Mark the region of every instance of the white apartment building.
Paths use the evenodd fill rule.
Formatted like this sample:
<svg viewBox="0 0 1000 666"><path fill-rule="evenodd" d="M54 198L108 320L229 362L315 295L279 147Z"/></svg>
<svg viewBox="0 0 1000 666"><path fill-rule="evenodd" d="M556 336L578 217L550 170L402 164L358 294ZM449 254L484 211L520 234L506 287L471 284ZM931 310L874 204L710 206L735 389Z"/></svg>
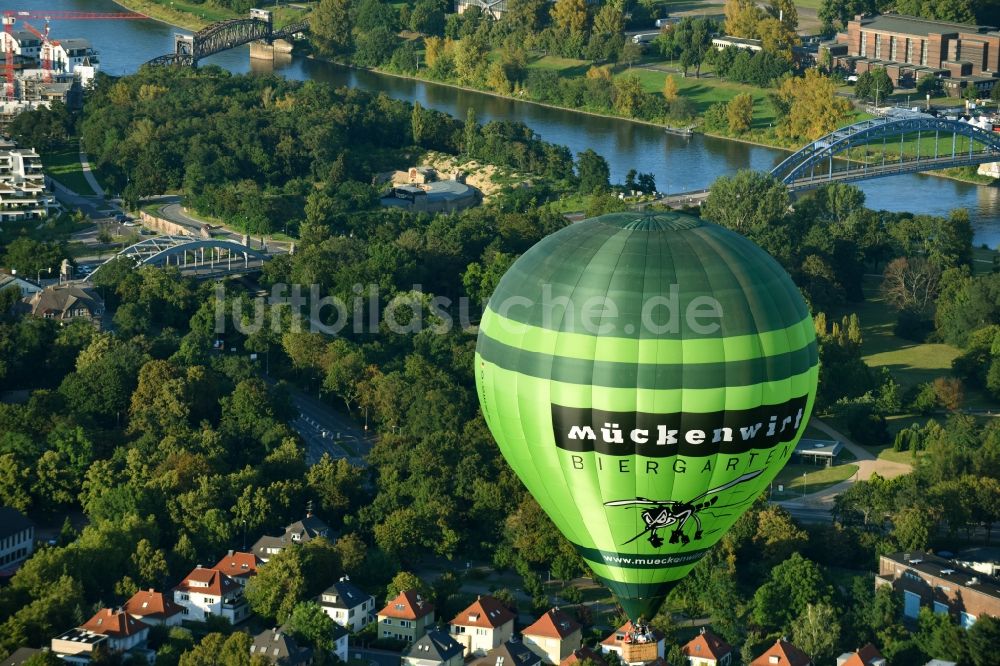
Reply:
<svg viewBox="0 0 1000 666"><path fill-rule="evenodd" d="M185 620L204 621L213 616L223 616L233 624L237 624L247 619L251 613L243 594L243 587L230 577L214 569L204 568L200 566L189 573L174 590L174 603L182 607Z"/></svg>

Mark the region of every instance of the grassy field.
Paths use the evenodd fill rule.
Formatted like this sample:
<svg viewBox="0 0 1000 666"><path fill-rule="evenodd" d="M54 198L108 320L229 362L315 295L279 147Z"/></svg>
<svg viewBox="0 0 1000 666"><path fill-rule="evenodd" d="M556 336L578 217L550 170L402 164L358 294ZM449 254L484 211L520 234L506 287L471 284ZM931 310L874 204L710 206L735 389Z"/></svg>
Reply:
<svg viewBox="0 0 1000 666"><path fill-rule="evenodd" d="M238 14L230 10L207 4L198 4L183 0L115 0L121 5L131 10L145 15L149 17L169 24L196 31L212 23L237 17Z"/></svg>
<svg viewBox="0 0 1000 666"><path fill-rule="evenodd" d="M807 494L815 493L847 480L857 472L859 466L852 464L839 464L832 467L819 467L809 464L791 463L785 466L773 482L773 497L780 499L790 499ZM778 484L783 485L783 490L780 494L777 490Z"/></svg>
<svg viewBox="0 0 1000 666"><path fill-rule="evenodd" d="M767 99L767 91L755 87L714 78L695 78L693 68L685 79L679 72L673 74L677 82L679 95L690 99L694 104L698 114L702 114L714 103L728 101L738 94L746 92L754 97L754 127L765 127L774 122L774 113ZM662 70L666 68L672 68L668 61L648 60L630 68L626 66L616 66L613 74L618 77L633 73L638 76L646 92L661 93L666 76L671 73ZM546 55L533 60L527 67L555 71L560 77L567 78L584 76L592 64L588 61ZM702 67L702 74L710 72L710 67Z"/></svg>
<svg viewBox="0 0 1000 666"><path fill-rule="evenodd" d="M57 152L45 154L41 157L45 172L61 184L79 194L85 196L93 195L93 191L83 175L82 166L79 160L79 151L76 147Z"/></svg>
<svg viewBox="0 0 1000 666"><path fill-rule="evenodd" d="M893 331L896 319L895 311L887 305L878 291L879 278L866 278L865 287L866 300L862 303L851 304L831 320L838 320L844 313L857 312L860 321L863 335L862 352L865 362L872 367L888 367L904 390L914 385L932 380L938 377L950 374L952 362L962 351L947 344L918 343L898 337Z"/></svg>
<svg viewBox="0 0 1000 666"><path fill-rule="evenodd" d="M727 102L740 93L750 93L754 100L754 127L767 127L775 121L774 112L767 99L767 91L757 87L731 82L715 78L695 78L692 70L686 78L678 74L674 74L680 95L689 99L694 103L697 113L702 114L713 104L720 102ZM631 71L637 74L642 82L645 91L658 93L662 91L667 72L643 68L633 68Z"/></svg>
<svg viewBox="0 0 1000 666"><path fill-rule="evenodd" d="M120 5L154 19L190 30L196 31L212 23L243 16L244 15L231 10L206 3L200 4L186 0L116 0ZM294 20L299 20L307 13L299 9L283 6L275 8L268 3L261 3L258 7L270 9L275 12L274 21L276 26L282 26ZM310 1L296 4L314 5Z"/></svg>

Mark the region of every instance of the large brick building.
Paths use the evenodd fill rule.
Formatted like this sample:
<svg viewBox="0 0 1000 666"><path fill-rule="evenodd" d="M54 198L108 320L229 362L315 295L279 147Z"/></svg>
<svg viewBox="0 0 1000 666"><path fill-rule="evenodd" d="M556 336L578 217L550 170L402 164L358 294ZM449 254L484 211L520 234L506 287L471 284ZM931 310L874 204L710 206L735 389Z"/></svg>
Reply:
<svg viewBox="0 0 1000 666"><path fill-rule="evenodd" d="M830 47L835 64L857 74L883 67L896 86L903 87L913 86L919 79L929 75L939 78L946 93L958 97L967 86L976 86L981 96L987 96L1000 75L1000 32L993 26L977 26L929 20L903 15L857 16L848 23L846 32L838 35L838 44Z"/></svg>
<svg viewBox="0 0 1000 666"><path fill-rule="evenodd" d="M939 557L921 552L908 552L880 556L879 571L875 582L876 586L890 584L895 591L903 596L903 612L905 617L912 619L918 617L921 607L928 607L936 613L947 614L964 627L968 628L983 614L1000 617L1000 587L995 580Z"/></svg>

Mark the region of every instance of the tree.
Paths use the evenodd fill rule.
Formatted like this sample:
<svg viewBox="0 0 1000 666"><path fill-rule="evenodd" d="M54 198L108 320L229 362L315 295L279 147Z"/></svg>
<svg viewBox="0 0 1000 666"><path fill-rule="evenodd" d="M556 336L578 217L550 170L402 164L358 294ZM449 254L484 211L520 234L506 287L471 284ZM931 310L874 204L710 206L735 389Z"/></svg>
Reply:
<svg viewBox="0 0 1000 666"><path fill-rule="evenodd" d="M403 592L409 590L414 591L422 597L426 599L430 599L430 589L422 580L412 573L405 571L401 571L395 575L389 584L386 589L386 602L390 601Z"/></svg>
<svg viewBox="0 0 1000 666"><path fill-rule="evenodd" d="M935 96L940 91L940 83L936 76L932 74L927 74L920 77L916 85L916 89L919 94ZM1000 96L1000 87L995 86L991 95ZM993 97L995 102L999 97Z"/></svg>
<svg viewBox="0 0 1000 666"><path fill-rule="evenodd" d="M440 3L435 0L421 0L414 7L410 16L409 26L412 31L424 34L440 36L444 35L445 19L445 15Z"/></svg>
<svg viewBox="0 0 1000 666"><path fill-rule="evenodd" d="M610 36L616 36L622 33L625 28L625 17L621 0L613 0L602 5L595 15L593 26L593 33L597 35Z"/></svg>
<svg viewBox="0 0 1000 666"><path fill-rule="evenodd" d="M764 626L787 630L791 627L792 621L806 611L809 604L827 603L831 595L831 591L824 581L818 565L794 552L791 557L773 568L767 582L757 590L753 598L752 617L755 623Z"/></svg>
<svg viewBox="0 0 1000 666"><path fill-rule="evenodd" d="M133 565L138 576L138 581L142 586L159 585L168 573L168 568L165 555L163 551L154 547L148 539L143 538L139 541L131 558Z"/></svg>
<svg viewBox="0 0 1000 666"><path fill-rule="evenodd" d="M662 93L665 100L669 103L674 101L678 96L678 85L675 77L671 73L665 77Z"/></svg>
<svg viewBox="0 0 1000 666"><path fill-rule="evenodd" d="M766 10L772 18L779 19L784 29L794 35L798 27L798 15L796 6L792 0L771 0Z"/></svg>
<svg viewBox="0 0 1000 666"><path fill-rule="evenodd" d="M930 507L910 507L904 509L893 517L893 536L902 548L908 550L923 550L927 548L934 532L939 515Z"/></svg>
<svg viewBox="0 0 1000 666"><path fill-rule="evenodd" d="M590 194L599 189L608 188L610 179L610 171L607 163L604 158L591 149L587 150L577 154L577 174L579 181L579 191L586 194Z"/></svg>
<svg viewBox="0 0 1000 666"><path fill-rule="evenodd" d="M313 41L322 53L335 56L348 53L352 47L352 40L350 14L349 10L350 0L320 0L310 17L310 33Z"/></svg>
<svg viewBox="0 0 1000 666"><path fill-rule="evenodd" d="M181 654L178 666L250 666L262 663L256 660L252 661L250 649L253 642L252 635L238 631L228 636L214 632L206 635L193 649Z"/></svg>
<svg viewBox="0 0 1000 666"><path fill-rule="evenodd" d="M551 9L551 17L554 24L562 32L582 34L586 31L588 14L585 0L556 0Z"/></svg>
<svg viewBox="0 0 1000 666"><path fill-rule="evenodd" d="M764 18L757 25L757 30L762 43L762 49L766 53L778 56L790 64L793 59L792 47L799 44L800 40L794 30L789 30L783 22L776 18Z"/></svg>
<svg viewBox="0 0 1000 666"><path fill-rule="evenodd" d="M761 172L749 170L741 170L734 176L724 176L717 179L711 186L709 195L702 206L702 214L705 218L735 231L749 235L762 231L769 227L779 225L786 216L789 204L787 188L772 176Z"/></svg>
<svg viewBox="0 0 1000 666"><path fill-rule="evenodd" d="M927 657L931 658L955 660L961 663L965 662L966 648L965 631L959 626L953 622L949 614L942 614L934 613L929 607L923 607L920 611L918 622L919 628L914 637L919 648Z"/></svg>
<svg viewBox="0 0 1000 666"><path fill-rule="evenodd" d="M875 68L875 69L864 72L858 76L854 91L857 98L878 103L885 101L893 91L894 87L891 79L884 68Z"/></svg>
<svg viewBox="0 0 1000 666"><path fill-rule="evenodd" d="M356 64L365 67L376 67L388 61L391 57L398 41L395 34L387 26L381 25L368 32L362 33L357 37L355 51L353 59Z"/></svg>
<svg viewBox="0 0 1000 666"><path fill-rule="evenodd" d="M733 97L727 104L727 114L729 131L734 134L741 134L749 130L752 124L753 112L753 97L748 93L742 93Z"/></svg>
<svg viewBox="0 0 1000 666"><path fill-rule="evenodd" d="M890 262L885 269L881 286L881 293L889 304L898 310L910 310L929 315L940 293L941 270L937 265L922 257L913 258L899 257Z"/></svg>
<svg viewBox="0 0 1000 666"><path fill-rule="evenodd" d="M306 594L306 581L302 569L302 555L300 547L292 545L271 558L265 567L261 567L257 574L248 581L245 595L253 611L268 618L276 619L279 624L284 622L298 603Z"/></svg>
<svg viewBox="0 0 1000 666"><path fill-rule="evenodd" d="M288 632L297 640L317 650L329 653L333 651L335 646L333 640L335 624L333 620L323 609L319 604L313 601L298 603L293 609L285 626Z"/></svg>
<svg viewBox="0 0 1000 666"><path fill-rule="evenodd" d="M1000 619L983 613L967 633L967 645L970 658L974 666L997 666L998 662L997 655L997 647L1000 643Z"/></svg>
<svg viewBox="0 0 1000 666"><path fill-rule="evenodd" d="M830 78L823 76L817 69L807 69L803 78L786 78L775 94L788 113L779 121L777 132L780 137L796 141L815 140L840 126L851 111L850 102L836 95L836 87Z"/></svg>
<svg viewBox="0 0 1000 666"><path fill-rule="evenodd" d="M726 0L724 8L725 18L724 30L727 35L744 38L757 38L758 34L757 27L764 14L763 10L759 8L754 0Z"/></svg>
<svg viewBox="0 0 1000 666"><path fill-rule="evenodd" d="M614 100L615 110L622 115L629 117L634 117L637 113L643 100L644 94L641 81L637 75L633 73L629 73L617 78L614 83Z"/></svg>
<svg viewBox="0 0 1000 666"><path fill-rule="evenodd" d="M707 19L697 19L686 17L659 38L661 50L665 56L678 58L685 77L689 68L696 67L696 78L700 77L700 69L706 53L711 47L711 37L717 26L714 21Z"/></svg>
<svg viewBox="0 0 1000 666"><path fill-rule="evenodd" d="M954 377L938 377L933 382L934 390L939 403L947 409L951 411L957 411L963 403L965 395L963 382L959 379Z"/></svg>
<svg viewBox="0 0 1000 666"><path fill-rule="evenodd" d="M829 604L823 603L808 604L804 610L792 623L792 636L794 643L817 663L831 656L840 638L840 626L834 610Z"/></svg>

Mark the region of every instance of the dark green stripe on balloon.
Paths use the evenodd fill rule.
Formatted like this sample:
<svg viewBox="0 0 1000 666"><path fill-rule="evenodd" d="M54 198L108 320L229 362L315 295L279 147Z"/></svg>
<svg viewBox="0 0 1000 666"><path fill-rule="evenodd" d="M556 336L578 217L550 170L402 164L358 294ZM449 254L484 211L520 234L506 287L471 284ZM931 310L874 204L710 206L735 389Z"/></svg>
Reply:
<svg viewBox="0 0 1000 666"><path fill-rule="evenodd" d="M748 386L766 382L780 381L805 373L819 361L815 340L801 348L782 354L728 362L696 363L641 363L589 360L539 353L511 347L489 336L484 330L480 332L477 351L483 359L504 369L543 379L574 384L599 386L611 388L633 388L659 390L690 389L707 389L723 387Z"/></svg>

